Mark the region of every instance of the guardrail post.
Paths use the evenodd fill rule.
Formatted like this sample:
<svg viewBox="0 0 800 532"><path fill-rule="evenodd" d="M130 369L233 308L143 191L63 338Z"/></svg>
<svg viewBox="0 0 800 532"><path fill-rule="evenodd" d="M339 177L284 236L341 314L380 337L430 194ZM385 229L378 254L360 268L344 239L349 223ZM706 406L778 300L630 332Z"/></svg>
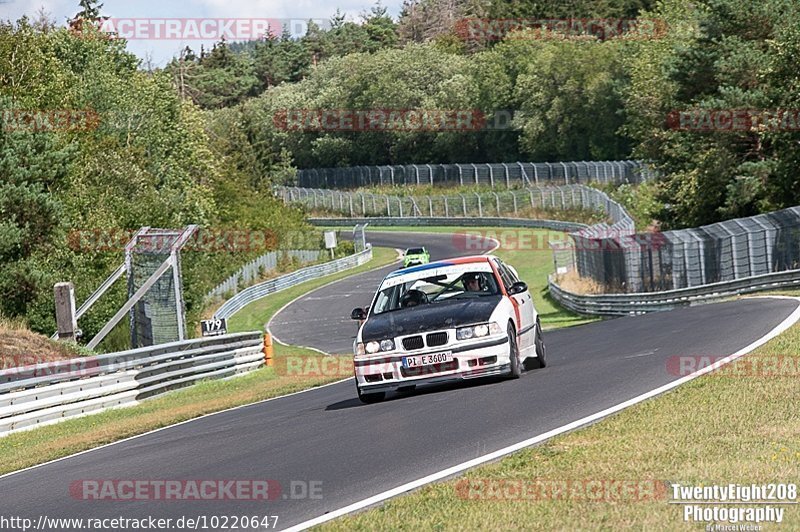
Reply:
<svg viewBox="0 0 800 532"><path fill-rule="evenodd" d="M270 333L266 332L263 338L263 350L265 362L265 366L274 366L274 353L273 340Z"/></svg>

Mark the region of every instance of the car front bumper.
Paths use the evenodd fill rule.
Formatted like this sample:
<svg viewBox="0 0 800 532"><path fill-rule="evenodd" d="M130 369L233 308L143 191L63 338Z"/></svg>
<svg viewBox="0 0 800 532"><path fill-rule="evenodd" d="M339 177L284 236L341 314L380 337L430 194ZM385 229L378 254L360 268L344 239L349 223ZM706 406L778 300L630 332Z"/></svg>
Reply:
<svg viewBox="0 0 800 532"><path fill-rule="evenodd" d="M503 374L508 372L510 365L508 338L504 336L495 338L490 338L464 345L443 346L439 349L430 349L420 352L386 355L368 358L356 358L355 363L355 376L362 393L373 393L397 390L399 388L417 385L442 383ZM452 351L454 363L435 364L411 369L403 368L402 357L439 353Z"/></svg>

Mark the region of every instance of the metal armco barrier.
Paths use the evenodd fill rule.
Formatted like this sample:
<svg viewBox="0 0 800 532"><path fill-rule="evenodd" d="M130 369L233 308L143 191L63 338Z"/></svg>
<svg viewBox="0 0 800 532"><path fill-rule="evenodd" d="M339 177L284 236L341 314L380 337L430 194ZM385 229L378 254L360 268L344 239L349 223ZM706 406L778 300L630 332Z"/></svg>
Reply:
<svg viewBox="0 0 800 532"><path fill-rule="evenodd" d="M396 226L427 227L434 226L475 227L483 227L489 225L497 227L518 227L547 229L565 232L579 230L587 227L585 224L552 220L509 218L459 218L425 217L406 218L392 217L383 217L379 218L309 218L308 220L312 225L326 227L347 227L359 224L370 223L371 226Z"/></svg>
<svg viewBox="0 0 800 532"><path fill-rule="evenodd" d="M196 339L95 356L8 369L0 372L0 436L22 429L40 426L115 407L133 405L138 401L193 384L200 380L228 377L256 369L264 364L263 337L259 331Z"/></svg>
<svg viewBox="0 0 800 532"><path fill-rule="evenodd" d="M283 290L311 279L335 273L362 265L372 259L372 247L367 243L367 248L363 251L350 256L309 267L303 268L291 273L254 285L243 290L227 301L217 310L214 316L216 319L229 318L247 305L270 294Z"/></svg>
<svg viewBox="0 0 800 532"><path fill-rule="evenodd" d="M678 307L702 303L737 295L772 289L800 287L800 270L792 270L715 283L702 286L657 292L625 294L611 294L583 295L570 292L558 285L552 275L549 279L548 285L551 296L563 306L568 309L581 314L603 316L619 316L640 314L657 311L671 310Z"/></svg>

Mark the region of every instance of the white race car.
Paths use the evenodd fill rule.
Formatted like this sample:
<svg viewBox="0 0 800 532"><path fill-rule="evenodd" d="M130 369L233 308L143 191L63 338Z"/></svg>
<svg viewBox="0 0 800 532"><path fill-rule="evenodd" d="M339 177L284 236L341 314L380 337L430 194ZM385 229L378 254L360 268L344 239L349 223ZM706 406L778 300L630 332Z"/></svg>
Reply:
<svg viewBox="0 0 800 532"><path fill-rule="evenodd" d="M515 270L496 257L483 255L438 261L393 272L383 280L369 309L354 308L351 318L363 321L354 344L356 384L359 398L366 404L383 400L387 391L411 391L418 385L496 375L518 378L523 370L545 367L545 348L538 316L526 283L520 281Z"/></svg>

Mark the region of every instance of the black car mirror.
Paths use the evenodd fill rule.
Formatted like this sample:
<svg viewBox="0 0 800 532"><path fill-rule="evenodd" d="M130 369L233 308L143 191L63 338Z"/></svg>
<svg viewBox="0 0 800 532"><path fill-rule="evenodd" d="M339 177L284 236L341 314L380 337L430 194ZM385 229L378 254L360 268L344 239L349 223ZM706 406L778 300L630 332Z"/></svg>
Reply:
<svg viewBox="0 0 800 532"><path fill-rule="evenodd" d="M521 282L514 283L509 290L509 295L514 295L522 293L528 290L528 286L525 282L519 281Z"/></svg>
<svg viewBox="0 0 800 532"><path fill-rule="evenodd" d="M361 308L357 308L352 311L351 315L351 319L356 320L365 320L367 316L367 314L365 310Z"/></svg>

